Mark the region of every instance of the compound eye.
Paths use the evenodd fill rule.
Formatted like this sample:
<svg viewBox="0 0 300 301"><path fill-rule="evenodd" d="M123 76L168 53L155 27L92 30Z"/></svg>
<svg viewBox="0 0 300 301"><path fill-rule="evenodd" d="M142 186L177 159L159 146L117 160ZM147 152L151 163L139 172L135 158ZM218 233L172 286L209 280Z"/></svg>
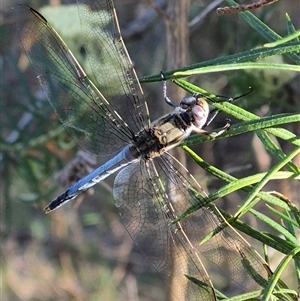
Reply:
<svg viewBox="0 0 300 301"><path fill-rule="evenodd" d="M193 96L187 96L189 97L184 97L180 103L180 107L186 110L187 109L196 105L197 99Z"/></svg>

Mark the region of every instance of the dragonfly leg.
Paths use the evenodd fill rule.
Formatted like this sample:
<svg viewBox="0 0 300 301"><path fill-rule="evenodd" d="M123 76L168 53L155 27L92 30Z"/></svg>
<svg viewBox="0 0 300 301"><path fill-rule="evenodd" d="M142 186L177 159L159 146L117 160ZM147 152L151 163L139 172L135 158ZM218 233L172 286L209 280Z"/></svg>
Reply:
<svg viewBox="0 0 300 301"><path fill-rule="evenodd" d="M231 120L227 119L227 123L218 131L210 132L203 129L194 129L192 130L198 134L203 135L204 135L208 136L212 138L215 138L221 135L227 130L229 129L230 125L230 121Z"/></svg>
<svg viewBox="0 0 300 301"><path fill-rule="evenodd" d="M167 95L167 85L164 73L163 72L163 71L160 72L161 76L161 77L163 81L163 95L165 102L173 108L176 109L178 107Z"/></svg>
<svg viewBox="0 0 300 301"><path fill-rule="evenodd" d="M208 126L215 118L220 111L220 110L215 108L210 111L209 115L205 124L203 127L204 128ZM248 95L249 94L253 92L252 87L249 87L249 91L236 97L232 98L233 97L227 98L226 102L230 102L231 103L235 101L236 100ZM217 95L215 96L219 97L226 98L225 96Z"/></svg>
<svg viewBox="0 0 300 301"><path fill-rule="evenodd" d="M209 114L208 118L204 126L202 127L204 128L208 126L215 118L220 111L221 110L219 110L215 108L216 109L211 110Z"/></svg>

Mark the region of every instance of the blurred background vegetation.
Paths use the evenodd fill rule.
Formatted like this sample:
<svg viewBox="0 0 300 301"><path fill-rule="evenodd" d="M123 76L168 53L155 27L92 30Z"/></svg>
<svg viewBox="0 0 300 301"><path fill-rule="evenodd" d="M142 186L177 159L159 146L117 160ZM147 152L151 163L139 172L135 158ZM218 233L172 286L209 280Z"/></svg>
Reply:
<svg viewBox="0 0 300 301"><path fill-rule="evenodd" d="M165 285L142 257L125 230L119 217L112 198L113 176L97 186L94 193L87 193L78 200L46 216L42 209L51 199L64 190L57 175L77 154L78 148L56 117L41 91L35 75L23 51L14 26L16 16L10 6L19 3L28 4L42 13L61 35L81 63L85 61L80 42L80 26L76 8L71 6L75 1L42 1L38 0L24 1L1 1L1 78L0 82L1 128L1 271L2 275L1 288L2 300L148 300L164 300ZM289 112L300 112L300 94L299 75L268 70L266 72L251 70L205 75L188 79L194 83L213 93L232 97L247 92L250 85L254 92L238 101L238 105L260 116ZM126 0L116 0L115 4L125 42L139 77L154 74L167 69L165 26L161 18L152 11L148 1ZM218 16L213 8L190 26L190 63L195 63L251 49L263 45L266 41L249 27L238 15ZM237 177L242 177L255 173L269 170L273 163L272 158L264 149L253 133L198 145L192 148L211 164ZM285 12L289 14L296 28L300 28L300 9L298 1L281 1L254 12L259 18L280 35L286 35ZM162 102L162 83L143 84L152 120L162 113L155 110L157 102ZM299 186L290 181L271 181L265 189L279 191L294 202L299 207ZM208 176L198 167L188 160L188 168L203 187L209 191L217 189L221 184ZM196 20L207 7L217 1L198 0L191 1L190 20ZM220 200L217 204L229 212L234 212L241 201L242 195L234 193L225 199ZM283 279L296 290L293 266ZM253 227L260 229L257 220L250 215L243 219ZM271 250L270 254L274 267L279 262L281 255ZM225 115L220 114L214 123L214 127L224 126ZM299 136L300 132L299 124L292 124L285 127ZM276 140L285 153L292 146ZM91 162L92 166L105 162L108 158L97 158L97 164ZM250 241L261 253L261 244ZM271 60L285 61L285 57L276 57ZM135 25L141 28L141 24L146 26L137 32ZM163 8L165 1L158 1ZM261 204L256 210L264 210ZM152 14L153 18L143 18ZM295 164L299 166L299 156ZM178 103L181 99L172 99Z"/></svg>

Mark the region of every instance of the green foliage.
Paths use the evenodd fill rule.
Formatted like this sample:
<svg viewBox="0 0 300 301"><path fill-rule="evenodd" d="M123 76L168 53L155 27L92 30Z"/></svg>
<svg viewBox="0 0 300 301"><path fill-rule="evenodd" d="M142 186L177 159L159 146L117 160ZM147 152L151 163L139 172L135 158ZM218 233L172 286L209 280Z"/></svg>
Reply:
<svg viewBox="0 0 300 301"><path fill-rule="evenodd" d="M219 97L208 92L201 88L181 79L181 78L215 72L221 72L235 70L245 70L249 73L252 68L258 72L250 72L251 76L256 78L256 82L261 78L260 87L265 98L273 94L272 81L276 77L276 86L281 87L300 73L300 44L298 39L300 32L296 32L287 14L287 32L289 36L282 38L250 12L241 13L242 18L258 33L271 43L265 44L264 47L246 51L178 69L165 72L165 77L192 94L199 93L208 99L211 104L219 110L243 122L234 125L223 135L215 139L223 139L244 133L255 132L266 150L273 158L276 163L268 172L260 174L258 173L244 178L238 179L212 166L201 158L187 146L211 140L211 137L191 137L184 142L183 148L195 162L213 176L218 178L227 183L215 192L210 194L199 202L199 207L195 206L189 209L178 218L179 221L192 214L200 208L204 203L208 204L238 190L244 190L247 194L238 210L233 216L221 210L230 225L269 246L285 254L271 278L261 297L259 292L236 296L227 300L248 300L258 296L262 300L269 300L276 284L280 281L280 277L289 262L293 260L296 270L295 275L299 286L300 282L300 244L299 239L300 223L300 212L298 207L279 193L262 191L268 182L274 180L288 180L298 182L296 187L299 197L300 189L300 166L292 162L295 157L299 164L300 148L300 137L285 129L284 125L296 123L300 125L299 103L295 113L289 114L274 114L261 118L231 103L220 101ZM276 235L266 232L259 231L242 222L240 218L248 212L276 231ZM298 292L291 290L284 290L277 293L278 300L295 300ZM280 139L290 145L291 151L286 153L273 141L272 136ZM252 208L260 202L265 203L267 210L264 214ZM142 77L141 82L149 82L159 80L160 75ZM282 55L289 58L294 64L284 64ZM267 216L273 212L279 218L278 222ZM228 1L233 6L235 1ZM270 77L270 81L265 79Z"/></svg>

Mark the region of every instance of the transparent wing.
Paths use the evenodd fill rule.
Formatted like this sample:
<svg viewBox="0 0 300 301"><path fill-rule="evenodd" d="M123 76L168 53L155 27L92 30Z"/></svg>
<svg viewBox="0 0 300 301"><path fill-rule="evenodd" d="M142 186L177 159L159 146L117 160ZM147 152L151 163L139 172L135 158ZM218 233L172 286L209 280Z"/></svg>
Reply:
<svg viewBox="0 0 300 301"><path fill-rule="evenodd" d="M179 171L181 164L166 154L147 163L141 162L125 169L119 173L115 181L114 195L126 228L142 252L157 271L162 272L171 289L177 288L174 293L178 300L215 300L212 285L202 263L203 255L210 261L226 271L227 275L243 288L264 287L268 281L269 270L265 267L265 263L252 247L245 242L241 236L230 227L224 229L203 245L198 244L209 232L217 229L223 219L213 207L209 208L201 205L201 196L197 197L193 188L198 185L192 179L188 181ZM183 220L179 223L171 224L174 220L189 208L195 205L201 207L196 213ZM200 281L201 288L187 279L185 274ZM180 287L183 291L177 291ZM175 286L170 284L176 282Z"/></svg>
<svg viewBox="0 0 300 301"><path fill-rule="evenodd" d="M186 172L188 179L179 172L184 167L174 158L166 160L167 154L163 158L158 160L160 178L164 180L167 186L166 190L171 197L170 198L176 216L180 216L185 211L192 206L197 206L198 211L187 218L188 223L184 224L186 219L182 221L186 235L193 243L196 249L210 261L222 269L226 271L226 277L230 277L236 283L241 287L246 289L266 286L270 272L265 262L260 256L234 229L229 226L220 231L200 247L199 242L203 240L208 234L217 229L224 220L214 205L207 206L203 199L206 194L188 172ZM198 193L194 192L196 187Z"/></svg>
<svg viewBox="0 0 300 301"><path fill-rule="evenodd" d="M82 146L85 150L98 155L105 155L115 153L119 151L131 140L134 134L132 131L103 95L86 75L70 51L57 33L45 19L36 11L28 7L20 5L14 8L22 10L17 26L20 38L25 51L33 65L39 81L49 101L57 115L66 127L78 144ZM121 80L115 84L121 86ZM143 126L139 123L139 127Z"/></svg>
<svg viewBox="0 0 300 301"><path fill-rule="evenodd" d="M143 254L154 268L161 273L172 292L177 300L195 301L201 300L210 301L215 300L214 290L197 252L192 243L185 235L178 225L170 225L174 217L168 205L169 199L165 192L163 191L166 187L157 175L155 166L150 161L147 167L142 161L122 170L116 177L114 188L114 197L122 219L127 230ZM201 283L201 288L197 285L187 279L186 275L192 277ZM177 264L174 269L173 264Z"/></svg>
<svg viewBox="0 0 300 301"><path fill-rule="evenodd" d="M82 34L85 39L85 47L92 72L96 83L103 94L129 127L136 133L144 126L150 126L147 106L144 98L143 93L131 61L121 35L115 9L112 1L106 0L77 0L80 19L81 21Z"/></svg>

